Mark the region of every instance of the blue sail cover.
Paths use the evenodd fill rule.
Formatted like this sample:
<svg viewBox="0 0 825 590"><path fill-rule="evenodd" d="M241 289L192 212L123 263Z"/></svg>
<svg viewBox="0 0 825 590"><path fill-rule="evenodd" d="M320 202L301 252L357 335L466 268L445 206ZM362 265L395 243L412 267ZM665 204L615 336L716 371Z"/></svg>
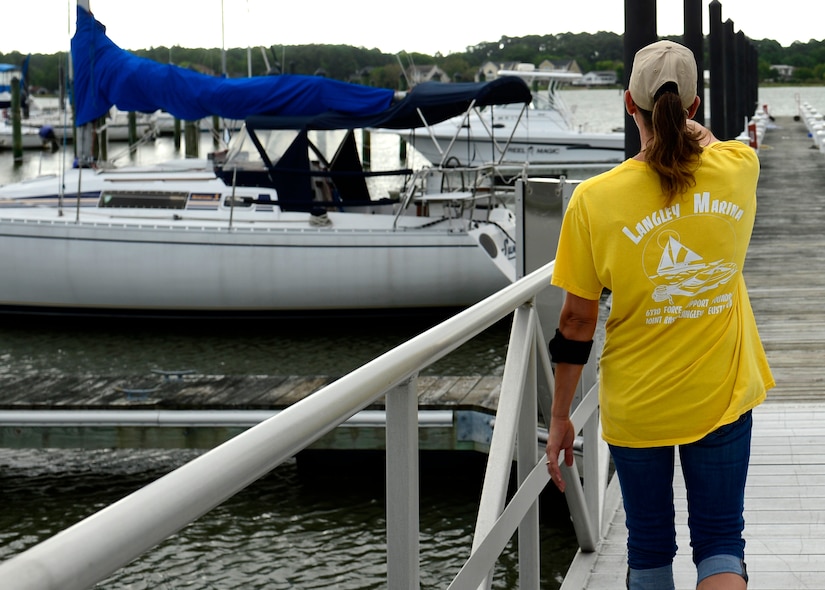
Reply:
<svg viewBox="0 0 825 590"><path fill-rule="evenodd" d="M104 116L113 105L123 111L152 112L162 109L183 120L196 120L215 115L232 119L244 119L249 116L263 114L296 117L309 117L330 111L351 115L361 116L384 111L391 105L394 91L354 84L313 76L266 76L232 79L209 76L169 64L162 64L132 55L115 45L105 34L105 27L86 10L78 5L76 31L71 41L71 49L75 78L74 84L77 124L79 126Z"/></svg>
<svg viewBox="0 0 825 590"><path fill-rule="evenodd" d="M74 87L78 125L82 125L105 115L113 105L123 111L153 112L162 109L183 120L197 120L214 115L232 119L246 119L248 127L262 129L348 129L367 128L410 129L436 123L462 114L472 105L480 107L518 103L529 104L533 97L526 81L513 76L504 76L488 82L466 83L448 83L428 82L416 85L403 100L393 103L394 91L343 82L315 76L283 75L233 79L220 78L134 56L115 45L105 34L105 27L83 8L78 5L76 31L71 44L75 78Z"/></svg>
<svg viewBox="0 0 825 590"><path fill-rule="evenodd" d="M463 114L472 106L481 107L519 103L528 104L532 101L532 93L524 80L514 76L504 76L488 82L458 83L427 82L416 85L405 98L383 111L370 114L354 115L329 111L310 116L269 116L265 115L251 116L246 119L247 127L253 129L310 129L319 130L377 128L398 130L419 128L437 123Z"/></svg>

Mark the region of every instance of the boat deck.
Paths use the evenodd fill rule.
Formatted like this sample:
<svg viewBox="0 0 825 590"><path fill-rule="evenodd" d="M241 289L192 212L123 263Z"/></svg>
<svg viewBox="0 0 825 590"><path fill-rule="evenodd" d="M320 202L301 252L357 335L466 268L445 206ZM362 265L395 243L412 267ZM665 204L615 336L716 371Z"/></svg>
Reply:
<svg viewBox="0 0 825 590"><path fill-rule="evenodd" d="M745 514L746 559L750 575L749 590L793 590L825 587L825 463L821 450L825 444L825 404L823 399L825 376L821 363L825 342L825 258L820 254L825 244L825 157L814 148L803 123L784 117L767 131L760 155L762 170L758 188L759 210L745 270L745 275L760 332L778 386L769 393L769 401L755 410L752 464L746 495ZM607 534L596 553L578 553L564 581L563 590L613 590L622 586L626 563L624 516L617 487L613 481L606 509ZM677 590L695 589L695 569L690 558L684 491L677 483L677 536L680 549L674 567Z"/></svg>

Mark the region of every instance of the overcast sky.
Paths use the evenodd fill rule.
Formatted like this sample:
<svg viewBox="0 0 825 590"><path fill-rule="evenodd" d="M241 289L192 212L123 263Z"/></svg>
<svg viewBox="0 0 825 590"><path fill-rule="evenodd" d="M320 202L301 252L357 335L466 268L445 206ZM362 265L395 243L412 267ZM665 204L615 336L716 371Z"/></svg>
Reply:
<svg viewBox="0 0 825 590"><path fill-rule="evenodd" d="M160 46L224 48L314 44L344 44L395 53L403 51L445 55L482 42L498 41L502 36L516 36L607 31L622 33L624 25L624 4L623 0L521 0L517 2L470 3L453 0L420 0L413 2L358 0L89 0L95 17L107 27L107 35L123 49L141 49ZM752 39L770 38L787 47L794 41L825 40L825 5L815 0L783 0L776 2L745 0L722 0L722 20L733 20L734 28ZM75 22L75 0L3 0L0 52L51 53L67 51ZM683 3L676 0L657 1L658 35L677 35L683 33ZM704 33L708 33L707 0L703 0Z"/></svg>

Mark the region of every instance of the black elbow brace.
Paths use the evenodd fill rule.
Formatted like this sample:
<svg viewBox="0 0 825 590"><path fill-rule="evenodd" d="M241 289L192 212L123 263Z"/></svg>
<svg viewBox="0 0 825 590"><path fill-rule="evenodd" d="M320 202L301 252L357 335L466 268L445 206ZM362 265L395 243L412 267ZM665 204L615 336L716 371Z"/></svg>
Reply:
<svg viewBox="0 0 825 590"><path fill-rule="evenodd" d="M556 329L555 335L549 342L548 347L552 362L557 363L566 363L571 364L582 365L587 364L594 340L586 341L577 341L566 339L559 329Z"/></svg>

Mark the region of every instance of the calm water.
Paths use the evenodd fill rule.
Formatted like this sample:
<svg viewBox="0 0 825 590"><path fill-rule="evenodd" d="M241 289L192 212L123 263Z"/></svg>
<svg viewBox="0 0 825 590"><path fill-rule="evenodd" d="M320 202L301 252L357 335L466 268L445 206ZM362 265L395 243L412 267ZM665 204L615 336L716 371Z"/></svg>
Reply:
<svg viewBox="0 0 825 590"><path fill-rule="evenodd" d="M385 576L384 502L381 459L361 458L356 465L352 458L319 466L290 461L98 586L105 589L383 588ZM201 373L335 375L350 371L436 322L441 318L423 315L403 318L305 318L258 321L113 321L0 318L0 375L71 372L110 375L145 375L153 369L177 370L191 369ZM0 559L6 559L148 483L197 455L193 450L167 450L0 450ZM421 524L422 588L445 588L469 554L483 469L476 455L422 459ZM433 366L433 374L501 374L509 327L504 321ZM558 588L577 545L559 497L549 496L542 531L543 588ZM619 90L565 90L563 96L581 129L607 131L625 124ZM825 110L825 88L769 88L759 94L775 117L797 114L797 97ZM26 154L24 163L14 166L9 155L0 153L0 184L60 169L60 155ZM120 162L147 163L178 156L170 139L162 139L131 156L124 152ZM510 546L497 567L494 588L514 588L517 577L516 550ZM202 140L202 151L211 150L211 142ZM373 160L379 150L373 141Z"/></svg>
<svg viewBox="0 0 825 590"><path fill-rule="evenodd" d="M380 457L369 457L343 467L326 464L306 476L292 460L96 586L108 589L293 589L297 588L384 589L386 572L384 499ZM0 452L0 495L5 509L0 514L0 559L7 558L147 484L196 455L194 451L152 451L112 450L100 451L27 450ZM450 459L422 460L421 512L421 588L445 588L469 556L482 469L478 460L451 457L462 464L450 464ZM558 588L574 551L575 542L560 513L542 529L544 588ZM514 588L517 575L517 558L514 548L509 546L496 571L495 589Z"/></svg>

